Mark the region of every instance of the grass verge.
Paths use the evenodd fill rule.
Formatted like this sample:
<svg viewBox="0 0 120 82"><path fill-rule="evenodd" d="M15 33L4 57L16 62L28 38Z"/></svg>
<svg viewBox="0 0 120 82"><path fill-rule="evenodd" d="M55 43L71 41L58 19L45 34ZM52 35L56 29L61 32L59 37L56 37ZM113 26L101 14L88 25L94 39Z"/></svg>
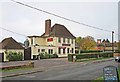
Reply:
<svg viewBox="0 0 120 82"><path fill-rule="evenodd" d="M76 62L85 62L95 60L100 60L112 58L113 57L108 57L110 58L91 58L81 59L77 59Z"/></svg>
<svg viewBox="0 0 120 82"><path fill-rule="evenodd" d="M30 70L34 68L17 68L15 69L11 69L7 70L7 69L4 70L0 69L0 72L12 72L24 70Z"/></svg>

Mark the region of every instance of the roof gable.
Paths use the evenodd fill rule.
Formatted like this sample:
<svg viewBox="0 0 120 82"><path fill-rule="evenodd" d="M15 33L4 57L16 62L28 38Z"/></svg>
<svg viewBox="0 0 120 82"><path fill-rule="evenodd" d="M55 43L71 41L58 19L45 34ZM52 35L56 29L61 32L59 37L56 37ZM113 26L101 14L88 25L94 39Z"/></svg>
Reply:
<svg viewBox="0 0 120 82"><path fill-rule="evenodd" d="M0 44L0 49L24 49L22 46L11 37L10 38L6 38L3 40L2 41Z"/></svg>

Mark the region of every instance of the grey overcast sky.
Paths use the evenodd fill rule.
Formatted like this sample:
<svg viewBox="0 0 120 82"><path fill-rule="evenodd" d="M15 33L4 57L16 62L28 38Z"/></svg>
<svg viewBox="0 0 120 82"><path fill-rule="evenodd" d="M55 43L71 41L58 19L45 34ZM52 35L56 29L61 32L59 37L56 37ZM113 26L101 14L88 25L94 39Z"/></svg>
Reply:
<svg viewBox="0 0 120 82"><path fill-rule="evenodd" d="M67 27L67 28L73 35L77 37L79 36L83 37L88 36L92 36L96 39L106 39L108 38L111 42L111 32L109 32L98 30L91 28L62 19L45 13L29 8L11 1L12 0L5 0L0 2L0 27L16 32L22 34L29 36L30 35L40 35L44 33L45 24L45 20L47 19L51 19L52 23L52 27L55 23L61 24ZM71 0L67 1L61 0L56 2L55 0L50 0L52 1L46 0L39 0L41 1L35 0L16 0L14 1L19 1L24 3L35 7L52 13L68 18L76 21L100 28L107 30L114 31L118 34L118 1L120 0L83 0L77 1L79 0L74 0L74 2ZM23 41L27 38L26 37L8 32L1 29L0 30L1 34L0 35L0 41L5 38L9 37L13 37L16 40L20 42L25 42ZM118 35L115 35L115 40L118 40Z"/></svg>

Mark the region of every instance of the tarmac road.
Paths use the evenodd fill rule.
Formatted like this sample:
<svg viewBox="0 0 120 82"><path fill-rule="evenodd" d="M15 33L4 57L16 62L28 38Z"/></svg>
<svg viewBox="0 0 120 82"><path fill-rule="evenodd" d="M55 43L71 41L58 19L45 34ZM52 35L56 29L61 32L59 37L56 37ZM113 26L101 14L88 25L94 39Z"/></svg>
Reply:
<svg viewBox="0 0 120 82"><path fill-rule="evenodd" d="M103 74L103 69L105 66L112 65L118 67L119 65L119 63L118 63L113 60L109 61L97 63L83 64L82 64L66 65L60 66L53 68L51 68L42 72L31 74L18 76L12 77L3 78L3 80L86 80L90 81L96 79L98 77L102 76Z"/></svg>

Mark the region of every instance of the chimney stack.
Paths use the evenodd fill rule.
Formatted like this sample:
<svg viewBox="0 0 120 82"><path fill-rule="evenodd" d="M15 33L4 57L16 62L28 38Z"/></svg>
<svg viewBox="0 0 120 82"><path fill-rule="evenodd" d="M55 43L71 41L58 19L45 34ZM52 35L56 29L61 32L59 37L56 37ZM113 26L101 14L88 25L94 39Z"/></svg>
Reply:
<svg viewBox="0 0 120 82"><path fill-rule="evenodd" d="M45 35L48 36L50 34L51 30L51 20L49 19L47 20L45 20Z"/></svg>

